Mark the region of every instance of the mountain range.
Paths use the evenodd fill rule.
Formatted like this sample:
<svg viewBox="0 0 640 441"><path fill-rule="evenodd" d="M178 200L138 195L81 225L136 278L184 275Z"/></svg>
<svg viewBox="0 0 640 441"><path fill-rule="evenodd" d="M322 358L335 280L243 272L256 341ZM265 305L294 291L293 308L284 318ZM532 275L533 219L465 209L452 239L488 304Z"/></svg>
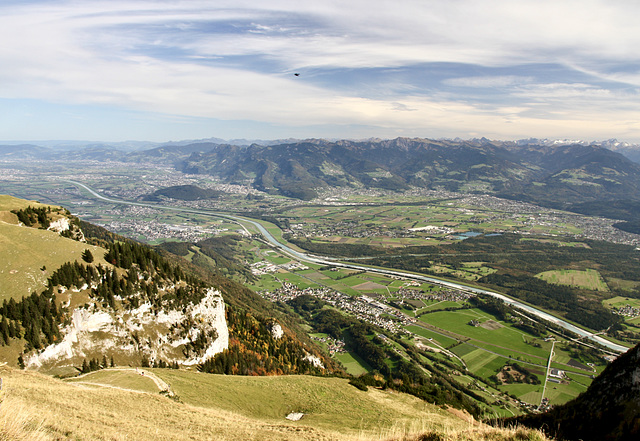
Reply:
<svg viewBox="0 0 640 441"><path fill-rule="evenodd" d="M323 190L339 187L352 188L378 188L390 190L403 190L412 187L468 192L487 193L556 208L570 209L578 203L585 212L585 203L599 201L640 200L640 165L620 154L600 146L575 144L540 145L493 142L482 140L471 142L398 138L393 140L357 142L349 141L330 142L321 140L267 146L195 145L182 147L179 151L154 151L174 161L175 166L183 172L211 174L226 182L245 183L263 191L303 199L313 199ZM635 212L625 213L624 219L632 219Z"/></svg>
<svg viewBox="0 0 640 441"><path fill-rule="evenodd" d="M168 143L151 148L126 151L106 145L93 145L74 150L63 150L32 145L0 145L0 158L7 160L37 159L42 160L79 160L169 163L182 172L212 175L226 183L241 183L269 193L307 200L313 199L326 190L338 188L376 188L396 191L413 187L488 194L535 203L544 206L577 211L586 214L608 215L599 204L619 207L611 218L633 221L637 218L640 195L640 165L629 158L636 158L637 146L611 141L601 144L530 139L516 142L491 141L484 138L469 140L435 140L412 138L397 138L392 140L336 141L317 139L301 141L277 141L246 145L241 143L197 142Z"/></svg>

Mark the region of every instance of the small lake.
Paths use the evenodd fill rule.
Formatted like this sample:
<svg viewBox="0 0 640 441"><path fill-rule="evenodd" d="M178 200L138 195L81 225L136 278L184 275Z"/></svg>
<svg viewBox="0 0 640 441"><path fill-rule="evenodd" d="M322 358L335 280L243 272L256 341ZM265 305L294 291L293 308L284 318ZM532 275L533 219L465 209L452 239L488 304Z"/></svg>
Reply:
<svg viewBox="0 0 640 441"><path fill-rule="evenodd" d="M471 231L463 233L462 233L453 237L461 240L466 239L471 237L475 237L480 235L483 233Z"/></svg>

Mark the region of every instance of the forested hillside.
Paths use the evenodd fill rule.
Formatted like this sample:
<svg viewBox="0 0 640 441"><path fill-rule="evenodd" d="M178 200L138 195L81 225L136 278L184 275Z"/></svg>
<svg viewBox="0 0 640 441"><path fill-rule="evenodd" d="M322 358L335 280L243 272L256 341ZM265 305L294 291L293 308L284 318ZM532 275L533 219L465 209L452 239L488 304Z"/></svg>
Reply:
<svg viewBox="0 0 640 441"><path fill-rule="evenodd" d="M0 312L0 343L14 353L19 347L18 358L6 360L12 365L42 367L52 371L71 362L80 371L88 360L115 359L117 363L167 365L200 363L203 371L215 371L210 366L223 363L225 373L241 374L330 373L337 369L334 363L323 355L308 338L304 343L298 338L302 333L295 330L295 324L280 315L255 294L214 272L202 272L170 255L162 256L152 248L115 235L101 228L77 220L66 213L67 224L74 226L60 232L68 240L87 244L80 262L74 258L51 271L44 288L20 299L4 299ZM16 209L14 213L25 228L46 228L61 211L29 206ZM216 292L227 305L225 309L216 298ZM223 327L213 325L212 321L222 320Z"/></svg>

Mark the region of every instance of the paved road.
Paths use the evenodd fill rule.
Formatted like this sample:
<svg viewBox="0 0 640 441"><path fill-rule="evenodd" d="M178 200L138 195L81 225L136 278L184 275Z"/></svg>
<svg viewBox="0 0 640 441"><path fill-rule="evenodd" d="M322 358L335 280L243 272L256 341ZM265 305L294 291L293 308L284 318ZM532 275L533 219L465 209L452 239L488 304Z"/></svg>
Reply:
<svg viewBox="0 0 640 441"><path fill-rule="evenodd" d="M550 373L552 360L554 355L554 351L555 341L553 341L548 360L548 362L546 370L545 380L541 397L541 400L538 409L542 407L546 391L546 388L548 383L549 375Z"/></svg>
<svg viewBox="0 0 640 441"><path fill-rule="evenodd" d="M542 319L546 320L574 333L598 343L618 353L626 352L629 348L609 341L601 337L552 315L500 293L427 276L396 270L377 268L342 262L332 259L299 252L280 242L275 238L257 221L232 215L210 211L120 200L106 197L101 195L86 185L80 182L68 180L66 181L85 189L92 195L98 199L113 203L154 208L219 217L231 220L247 230L243 223L248 223L256 227L262 236L272 245L278 248L287 254L299 260L324 265L330 265L394 276L398 276L421 281L437 284L464 291L493 296L516 308L526 311Z"/></svg>

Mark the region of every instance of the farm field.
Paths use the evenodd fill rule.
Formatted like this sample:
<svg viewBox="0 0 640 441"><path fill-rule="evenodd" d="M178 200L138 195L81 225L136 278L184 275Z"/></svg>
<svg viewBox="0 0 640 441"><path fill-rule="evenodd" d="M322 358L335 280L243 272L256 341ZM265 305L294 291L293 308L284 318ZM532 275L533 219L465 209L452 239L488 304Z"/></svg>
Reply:
<svg viewBox="0 0 640 441"><path fill-rule="evenodd" d="M428 339L432 339L439 343L442 347L448 347L456 343L456 339L442 335L436 332L431 331L418 326L411 325L406 327L407 330L417 335L424 337Z"/></svg>
<svg viewBox="0 0 640 441"><path fill-rule="evenodd" d="M589 269L583 271L577 270L560 270L548 271L537 274L537 277L549 283L562 285L573 286L594 291L609 292L609 288L598 271Z"/></svg>
<svg viewBox="0 0 640 441"><path fill-rule="evenodd" d="M435 300L433 301L428 301L426 306L420 308L415 311L416 315L418 315L427 311L435 311L442 310L448 308L458 308L463 306L463 303L459 302L449 301L441 301ZM413 305L416 306L418 305Z"/></svg>
<svg viewBox="0 0 640 441"><path fill-rule="evenodd" d="M369 366L355 354L347 352L343 353L335 354L334 358L341 362L344 367L349 374L356 376L363 374L371 370L370 369Z"/></svg>
<svg viewBox="0 0 640 441"><path fill-rule="evenodd" d="M490 342L500 342L501 345L515 348L528 349L526 345L523 341L524 334L529 338L534 338L521 331L517 330L497 321L495 317L476 308L462 310L452 311L436 312L421 316L420 320L424 322L473 339ZM473 320L477 320L480 325L476 326L469 323Z"/></svg>
<svg viewBox="0 0 640 441"><path fill-rule="evenodd" d="M640 308L640 299L625 297L621 296L617 296L610 299L604 300L603 303L606 306L610 308L620 308L624 307L628 305L634 308Z"/></svg>

